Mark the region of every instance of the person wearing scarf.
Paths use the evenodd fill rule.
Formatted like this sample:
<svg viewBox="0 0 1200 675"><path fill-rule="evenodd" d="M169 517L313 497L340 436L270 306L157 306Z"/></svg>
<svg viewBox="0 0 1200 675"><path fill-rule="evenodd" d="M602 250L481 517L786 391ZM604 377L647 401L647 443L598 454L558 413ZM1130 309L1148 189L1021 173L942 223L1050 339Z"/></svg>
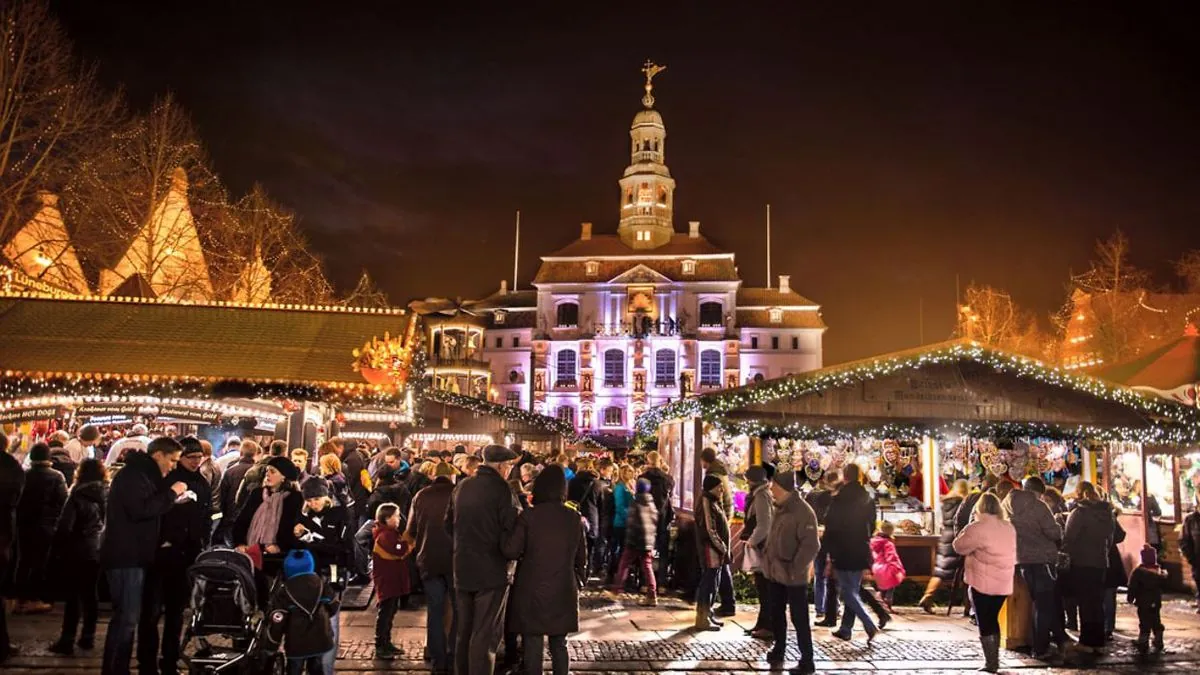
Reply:
<svg viewBox="0 0 1200 675"><path fill-rule="evenodd" d="M244 508L238 515L233 529L233 539L236 549L249 555L255 562L255 566L265 575L275 575L280 569L284 552L299 547L295 535L295 525L300 515L304 500L296 485L295 481L299 474L297 467L286 457L272 457L267 464L262 488L251 493ZM260 595L266 588L260 585Z"/></svg>

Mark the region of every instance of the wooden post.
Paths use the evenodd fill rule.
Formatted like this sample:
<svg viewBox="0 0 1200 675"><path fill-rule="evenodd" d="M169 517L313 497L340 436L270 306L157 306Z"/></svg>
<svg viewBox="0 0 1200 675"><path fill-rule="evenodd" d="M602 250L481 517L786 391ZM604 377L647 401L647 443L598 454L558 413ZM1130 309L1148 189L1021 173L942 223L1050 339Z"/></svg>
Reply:
<svg viewBox="0 0 1200 675"><path fill-rule="evenodd" d="M761 438L756 436L751 438L751 446L750 451L751 455L749 464L752 466L760 465L763 461L762 444Z"/></svg>
<svg viewBox="0 0 1200 675"><path fill-rule="evenodd" d="M1005 649L1013 649L1029 646L1032 627L1032 620L1033 610L1032 599L1022 579L1014 572L1013 592L1003 605L999 617L999 621L1001 632L1001 647Z"/></svg>

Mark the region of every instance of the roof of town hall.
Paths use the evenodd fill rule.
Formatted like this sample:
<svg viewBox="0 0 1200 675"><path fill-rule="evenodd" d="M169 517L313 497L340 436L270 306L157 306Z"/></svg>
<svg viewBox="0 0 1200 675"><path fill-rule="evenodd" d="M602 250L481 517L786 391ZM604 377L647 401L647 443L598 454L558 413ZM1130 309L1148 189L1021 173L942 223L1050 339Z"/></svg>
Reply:
<svg viewBox="0 0 1200 675"><path fill-rule="evenodd" d="M700 235L695 236L685 233L676 233L668 243L653 249L634 249L623 243L618 235L593 235L588 239L577 239L558 251L542 257L542 262L533 283L588 283L607 282L640 265L648 268L672 281L739 281L733 254L718 247ZM693 274L683 275L683 261L690 257L695 257L695 270ZM587 261L596 261L599 265L598 273L591 275L586 274Z"/></svg>

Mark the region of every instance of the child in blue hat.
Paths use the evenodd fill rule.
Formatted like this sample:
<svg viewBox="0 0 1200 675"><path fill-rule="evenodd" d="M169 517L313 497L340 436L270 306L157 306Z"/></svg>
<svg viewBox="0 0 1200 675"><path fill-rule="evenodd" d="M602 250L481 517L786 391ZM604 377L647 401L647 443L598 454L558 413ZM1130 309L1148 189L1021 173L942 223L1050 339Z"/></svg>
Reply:
<svg viewBox="0 0 1200 675"><path fill-rule="evenodd" d="M315 573L315 560L308 550L291 550L283 561L285 582L278 587L271 599L267 616L266 646L273 651L282 645L289 664L289 672L316 675L324 672L322 658L337 647L334 641L330 617L338 611L340 599L327 581Z"/></svg>

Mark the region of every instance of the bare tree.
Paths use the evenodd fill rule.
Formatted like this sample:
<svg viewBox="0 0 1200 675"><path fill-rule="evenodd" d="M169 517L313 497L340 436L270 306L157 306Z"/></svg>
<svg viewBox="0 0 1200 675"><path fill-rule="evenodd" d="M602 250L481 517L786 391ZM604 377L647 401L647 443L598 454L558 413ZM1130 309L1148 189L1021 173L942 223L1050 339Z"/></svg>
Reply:
<svg viewBox="0 0 1200 675"><path fill-rule="evenodd" d="M69 41L43 0L8 0L0 3L0 243L7 242L38 208L37 193L43 190L59 192L67 180L75 157L90 147L116 119L120 109L119 96L104 92L97 83L94 69L80 67L73 58Z"/></svg>
<svg viewBox="0 0 1200 675"><path fill-rule="evenodd" d="M379 308L389 307L389 302L385 293L379 289L370 277L368 272L364 269L354 289L342 300L342 304L347 306Z"/></svg>
<svg viewBox="0 0 1200 675"><path fill-rule="evenodd" d="M1008 293L989 286L972 284L967 287L965 294L965 303L960 307L956 335L961 337L1009 351L1042 358L1046 357L1047 339L1038 326L1034 315L1017 304Z"/></svg>
<svg viewBox="0 0 1200 675"><path fill-rule="evenodd" d="M1096 241L1095 255L1087 272L1072 277L1073 284L1087 293L1094 295L1098 294L1134 292L1145 290L1151 285L1149 273L1133 265L1129 259L1131 247L1127 237L1119 230L1105 240Z"/></svg>
<svg viewBox="0 0 1200 675"><path fill-rule="evenodd" d="M217 295L250 302L269 301L287 303L322 304L332 301L333 292L320 260L310 250L307 242L296 226L295 215L272 200L261 185L255 184L250 191L229 210L229 239L235 252L233 273L222 275L222 282L218 282ZM232 289L224 288L226 280L232 281Z"/></svg>
<svg viewBox="0 0 1200 675"><path fill-rule="evenodd" d="M142 275L157 295L193 300L214 298L208 260L223 261L232 257L226 227L204 227L228 217L229 204L223 187L211 170L193 127L185 112L168 96L155 104L149 114L132 120L108 135L102 148L82 158L63 199L68 222L75 223L77 247L95 266L101 268L100 293L107 293L132 274Z"/></svg>
<svg viewBox="0 0 1200 675"><path fill-rule="evenodd" d="M1184 254L1175 264L1175 272L1185 281L1187 293L1200 293L1200 250L1191 250Z"/></svg>

